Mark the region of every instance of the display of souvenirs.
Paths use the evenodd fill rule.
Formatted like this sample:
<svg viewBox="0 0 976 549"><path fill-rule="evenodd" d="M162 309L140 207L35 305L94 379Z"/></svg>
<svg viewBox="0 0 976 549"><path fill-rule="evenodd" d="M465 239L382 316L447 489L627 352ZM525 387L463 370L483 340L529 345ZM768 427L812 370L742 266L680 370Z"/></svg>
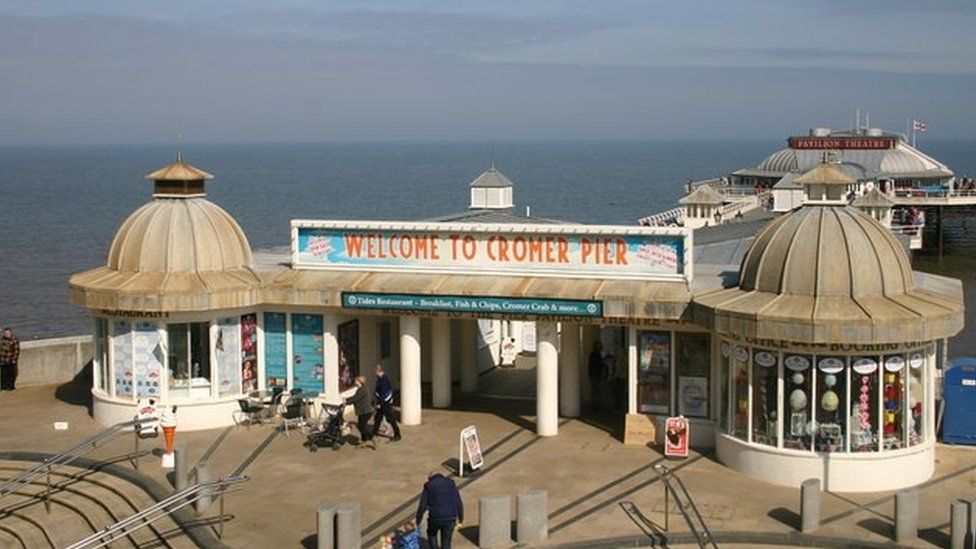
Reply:
<svg viewBox="0 0 976 549"><path fill-rule="evenodd" d="M872 408L877 405L874 396L876 392L875 388L877 376L874 372L871 376L865 373L856 377L859 383L856 392L852 390L855 400L852 404L851 425L851 451L871 451L875 449L876 443L876 434L872 420ZM870 372L870 368L864 367L861 372ZM877 366L874 362L874 371L876 372ZM855 372L857 369L857 363L855 363Z"/></svg>
<svg viewBox="0 0 976 549"><path fill-rule="evenodd" d="M812 363L806 356L792 355L784 358L784 364L787 368L786 373L786 392L789 396L787 402L789 406L788 424L784 425L784 447L792 449L810 449L810 441L815 429L815 420L811 417L810 406L810 391L813 374L807 371Z"/></svg>
<svg viewBox="0 0 976 549"><path fill-rule="evenodd" d="M890 359L886 361L885 368L883 394L883 419L884 449L890 449L903 448L903 439L902 435L904 398L901 368L905 362L898 357L893 357L900 360L895 371L891 371Z"/></svg>

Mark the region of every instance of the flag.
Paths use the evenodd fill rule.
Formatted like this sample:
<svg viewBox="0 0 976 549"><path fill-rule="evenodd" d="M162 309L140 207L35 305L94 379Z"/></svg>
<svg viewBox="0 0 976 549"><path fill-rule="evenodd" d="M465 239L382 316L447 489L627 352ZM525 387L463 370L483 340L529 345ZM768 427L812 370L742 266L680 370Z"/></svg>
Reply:
<svg viewBox="0 0 976 549"><path fill-rule="evenodd" d="M925 132L927 129L927 125L925 122L913 119L913 129L916 131L921 132Z"/></svg>

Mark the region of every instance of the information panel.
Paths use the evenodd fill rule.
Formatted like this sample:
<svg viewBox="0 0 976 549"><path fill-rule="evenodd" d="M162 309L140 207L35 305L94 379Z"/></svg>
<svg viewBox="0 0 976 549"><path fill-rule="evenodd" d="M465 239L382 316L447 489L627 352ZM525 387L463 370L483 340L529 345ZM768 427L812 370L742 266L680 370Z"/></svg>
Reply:
<svg viewBox="0 0 976 549"><path fill-rule="evenodd" d="M664 279L681 278L685 272L685 241L691 234L680 228L546 225L544 231L537 226L515 225L481 226L470 228L444 223L406 223L293 221L293 263L296 268L454 272L477 274L496 273L613 278Z"/></svg>
<svg viewBox="0 0 976 549"><path fill-rule="evenodd" d="M356 309L406 310L498 314L577 316L582 317L601 317L603 313L603 304L599 301L488 297L466 296L442 296L343 292L342 297L342 307Z"/></svg>
<svg viewBox="0 0 976 549"><path fill-rule="evenodd" d="M286 314L268 312L263 315L264 324L263 328L264 336L264 364L266 383L267 388L287 386L287 349Z"/></svg>

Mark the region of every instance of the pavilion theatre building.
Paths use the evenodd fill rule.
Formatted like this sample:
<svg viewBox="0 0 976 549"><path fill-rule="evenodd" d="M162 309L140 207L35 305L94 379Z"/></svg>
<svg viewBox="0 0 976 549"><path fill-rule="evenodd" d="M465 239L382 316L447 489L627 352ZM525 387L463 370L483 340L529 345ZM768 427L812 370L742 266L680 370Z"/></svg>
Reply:
<svg viewBox="0 0 976 549"><path fill-rule="evenodd" d="M679 414L691 419L692 446L712 448L725 465L771 483L794 486L816 476L832 491L870 491L915 485L929 478L934 468L936 375L947 339L962 329L962 293L959 281L913 272L902 245L874 218L846 204L846 194L855 182L834 164L819 164L795 180L808 192L804 205L776 218L726 259L693 272L694 258L706 254L709 246L694 247L690 228L582 225L515 215L512 182L492 167L471 184L471 208L461 214L421 222L292 220L290 254L253 253L244 234L231 215L205 198L204 183L212 176L180 160L145 177L155 182L153 199L124 220L109 248L107 265L74 275L69 282L71 300L94 314L94 417L105 426L133 418L139 399L153 398L163 405L177 405L180 429L202 429L230 425L241 397L278 386L325 401L337 401L358 373L382 362L397 385L403 424L422 423L422 386L428 386L432 408L451 407L452 391L478 392L479 374L499 363L511 349L536 352L537 433L556 436L559 417L579 417L591 395L586 362L595 341L601 341L625 396L625 443L643 444L661 436L663 418Z"/></svg>

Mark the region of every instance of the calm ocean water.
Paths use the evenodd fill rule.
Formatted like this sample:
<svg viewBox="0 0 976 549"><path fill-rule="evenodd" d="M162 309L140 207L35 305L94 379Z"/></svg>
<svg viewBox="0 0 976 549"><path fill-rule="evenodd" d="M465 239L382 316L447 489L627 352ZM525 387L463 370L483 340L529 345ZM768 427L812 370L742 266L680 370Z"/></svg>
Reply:
<svg viewBox="0 0 976 549"><path fill-rule="evenodd" d="M0 324L12 326L22 339L89 333L88 315L67 303L66 281L70 274L103 264L113 234L129 213L150 199L152 185L141 176L174 160L174 147L152 146L0 148ZM465 210L468 203L468 183L484 170L490 152L488 143L384 143L380 144L234 145L191 145L184 148L187 161L216 175L208 185L208 196L237 218L255 249L288 244L291 218L412 220ZM638 217L675 206L687 180L723 175L737 168L753 166L785 143L781 140L725 142L650 142L494 143L495 165L515 182L515 202L520 211L529 205L533 215L590 223L634 224ZM922 149L951 166L959 174L976 174L976 141L939 141Z"/></svg>

